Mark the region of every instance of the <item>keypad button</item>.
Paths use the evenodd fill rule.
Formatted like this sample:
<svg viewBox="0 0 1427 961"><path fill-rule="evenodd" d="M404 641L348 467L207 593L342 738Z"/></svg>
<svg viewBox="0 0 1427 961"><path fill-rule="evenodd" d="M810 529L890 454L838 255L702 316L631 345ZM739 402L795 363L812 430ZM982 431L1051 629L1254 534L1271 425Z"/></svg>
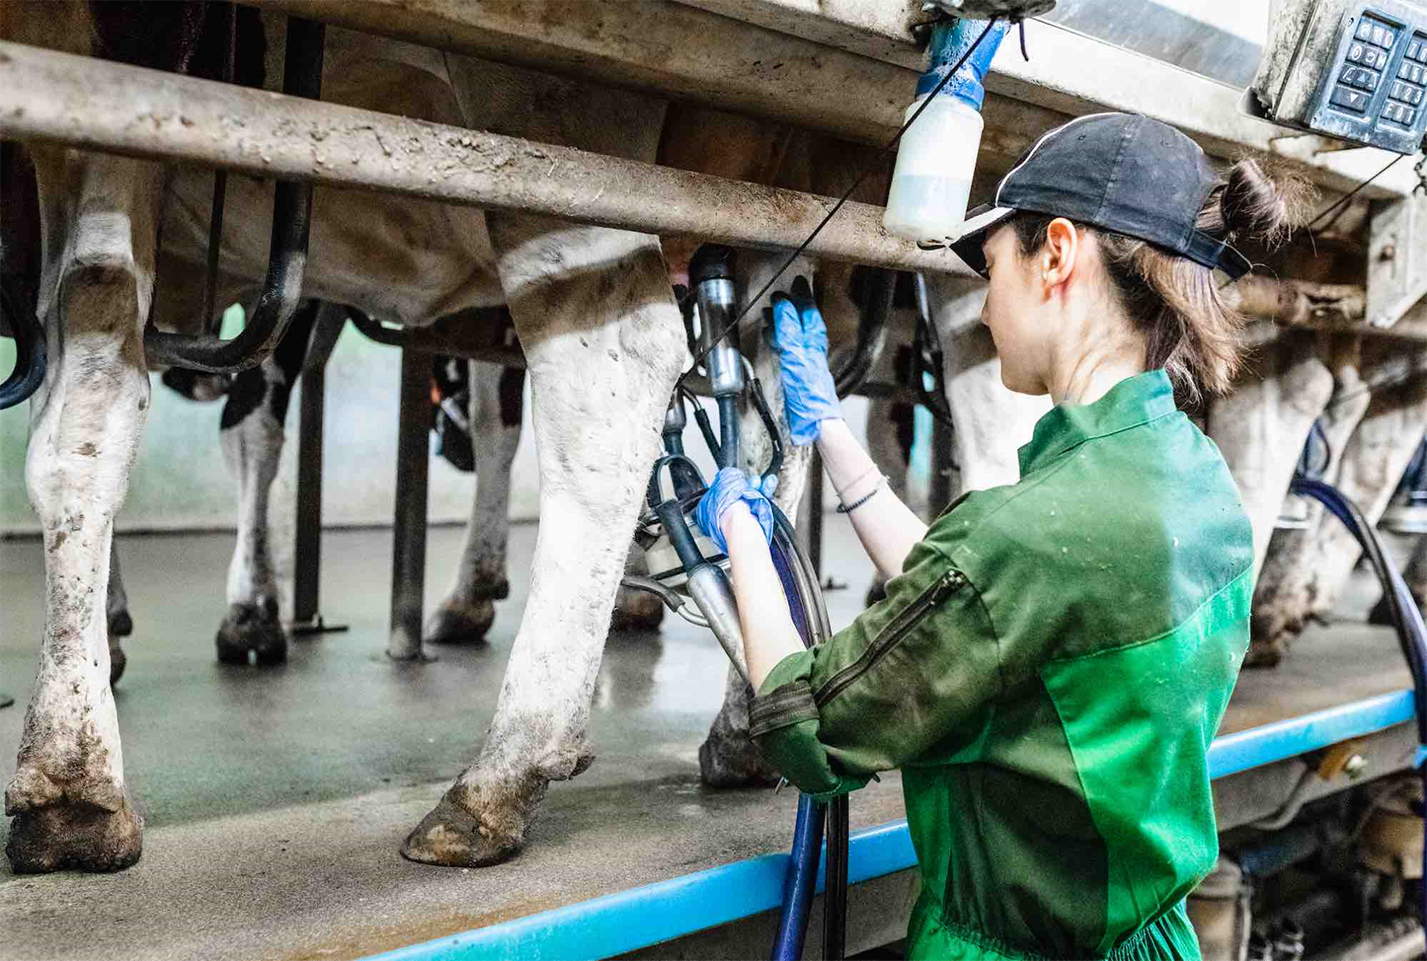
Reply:
<svg viewBox="0 0 1427 961"><path fill-rule="evenodd" d="M1389 101L1383 108L1381 114L1383 119L1406 126L1410 127L1416 119L1416 110L1403 104Z"/></svg>
<svg viewBox="0 0 1427 961"><path fill-rule="evenodd" d="M1350 45L1346 58L1346 63L1356 64L1362 61L1365 50L1364 45L1358 42L1355 42Z"/></svg>
<svg viewBox="0 0 1427 961"><path fill-rule="evenodd" d="M1420 65L1404 62L1400 67L1398 74L1399 79L1407 80L1415 84L1422 84L1427 83L1427 69Z"/></svg>
<svg viewBox="0 0 1427 961"><path fill-rule="evenodd" d="M1370 40L1373 28L1371 22L1364 18L1359 21L1355 33L1355 38L1359 40L1366 41Z"/></svg>
<svg viewBox="0 0 1427 961"><path fill-rule="evenodd" d="M1409 90L1407 102L1415 107L1421 106L1427 97L1427 91L1420 87L1414 87Z"/></svg>
<svg viewBox="0 0 1427 961"><path fill-rule="evenodd" d="M1422 41L1415 38L1409 42L1407 50L1406 56L1409 60L1418 61L1422 46ZM1353 58L1350 49L1349 59L1352 63L1358 60ZM1353 48L1359 46L1358 44L1353 44Z"/></svg>
<svg viewBox="0 0 1427 961"><path fill-rule="evenodd" d="M1395 81L1390 89L1389 97L1395 100L1407 101L1410 85L1400 81Z"/></svg>
<svg viewBox="0 0 1427 961"><path fill-rule="evenodd" d="M1359 113L1364 113L1369 98L1362 93L1340 84L1334 88L1330 102L1335 105Z"/></svg>

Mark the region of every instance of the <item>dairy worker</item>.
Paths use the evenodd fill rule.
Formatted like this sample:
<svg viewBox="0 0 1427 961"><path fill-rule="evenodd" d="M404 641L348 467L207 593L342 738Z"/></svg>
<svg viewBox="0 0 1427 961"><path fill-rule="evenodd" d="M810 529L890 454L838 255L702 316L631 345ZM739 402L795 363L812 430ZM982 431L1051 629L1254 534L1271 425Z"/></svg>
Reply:
<svg viewBox="0 0 1427 961"><path fill-rule="evenodd" d="M860 787L875 773L899 768L922 884L907 933L909 958L1198 958L1183 900L1214 864L1218 847L1206 757L1248 645L1253 552L1250 523L1219 449L1176 407L1175 393L1224 392L1238 364L1240 320L1222 301L1219 286L1249 269L1235 242L1276 239L1289 221L1284 197L1253 161L1240 161L1220 180L1197 145L1169 126L1142 116L1113 113L1082 117L1044 135L997 186L992 204L972 211L954 251L990 281L982 317L996 344L1006 388L1055 401L1019 454L1019 482L962 496L928 527L898 499L844 422L828 368L826 329L802 282L774 302L788 421L795 443L814 444L871 561L889 578L886 597L819 648L803 650L769 556L769 505L737 469L724 469L699 505L699 520L729 554L752 684L751 735L768 759L797 787L823 800Z"/></svg>

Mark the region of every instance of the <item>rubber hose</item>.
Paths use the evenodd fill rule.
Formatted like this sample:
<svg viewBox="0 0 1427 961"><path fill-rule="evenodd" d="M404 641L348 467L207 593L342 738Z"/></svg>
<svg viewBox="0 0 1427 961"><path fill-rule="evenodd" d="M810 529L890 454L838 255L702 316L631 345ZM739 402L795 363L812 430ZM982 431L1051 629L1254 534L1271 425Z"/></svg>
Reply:
<svg viewBox="0 0 1427 961"><path fill-rule="evenodd" d="M777 961L791 961L802 958L826 820L827 845L824 908L824 958L841 960L845 950L849 824L849 804L844 794L825 806L802 794L800 799L782 910L771 956ZM771 556L789 602L790 613L805 648L827 639L829 628L819 582L807 568L806 558L796 549L793 528L786 515L774 507L775 534L771 546Z"/></svg>
<svg viewBox="0 0 1427 961"><path fill-rule="evenodd" d="M31 397L43 382L47 366L46 342L44 329L17 284L10 283L8 276L0 289L4 309L16 346L14 369L0 386L0 410L16 406Z"/></svg>
<svg viewBox="0 0 1427 961"><path fill-rule="evenodd" d="M737 467L740 448L739 414L736 396L723 395L716 398L717 407L720 419L720 432L719 453L717 459L718 467Z"/></svg>
<svg viewBox="0 0 1427 961"><path fill-rule="evenodd" d="M1373 566L1383 588L1403 652L1413 677L1414 699L1419 745L1427 745L1427 712L1424 708L1424 700L1427 696L1427 626L1400 573L1385 554L1375 530L1352 501L1331 485L1297 475L1291 490L1317 499L1345 525L1362 547ZM1419 918L1427 928L1427 879L1419 881L1418 900ZM1427 799L1427 764L1418 764L1424 795ZM1427 853L1427 811L1423 811L1423 845Z"/></svg>

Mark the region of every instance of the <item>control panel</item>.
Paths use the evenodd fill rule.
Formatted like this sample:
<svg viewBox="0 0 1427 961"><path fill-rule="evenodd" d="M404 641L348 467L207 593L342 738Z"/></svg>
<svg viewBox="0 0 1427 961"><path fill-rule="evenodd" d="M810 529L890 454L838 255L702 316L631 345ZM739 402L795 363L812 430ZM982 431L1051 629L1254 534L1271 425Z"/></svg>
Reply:
<svg viewBox="0 0 1427 961"><path fill-rule="evenodd" d="M1250 112L1276 122L1407 154L1416 152L1427 136L1427 2L1419 0L1288 0L1287 9L1276 16L1256 79L1244 104Z"/></svg>
<svg viewBox="0 0 1427 961"><path fill-rule="evenodd" d="M1421 29L1415 29L1368 8L1361 13L1346 45L1343 61L1327 97L1329 108L1356 118L1371 118L1391 132L1402 131L1410 133L1416 129L1427 93L1427 24Z"/></svg>

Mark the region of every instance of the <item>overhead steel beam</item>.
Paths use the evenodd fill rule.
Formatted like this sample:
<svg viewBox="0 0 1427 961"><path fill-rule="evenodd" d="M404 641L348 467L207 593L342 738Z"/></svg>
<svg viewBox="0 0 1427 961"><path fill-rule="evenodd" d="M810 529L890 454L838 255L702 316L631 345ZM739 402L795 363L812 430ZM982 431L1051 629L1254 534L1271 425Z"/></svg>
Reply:
<svg viewBox="0 0 1427 961"><path fill-rule="evenodd" d="M924 61L909 28L924 17L916 0L590 0L578 3L548 0L244 0L363 31L614 85L659 91L671 97L793 123L858 142L883 144L899 126ZM1264 156L1334 192L1352 188L1383 166L1382 152L1370 149L1323 153L1323 138L1301 136L1238 113L1238 89L1046 22L1027 24L1031 61L1022 61L1017 42L1004 43L988 76L983 155L1015 158L1042 133L1070 116L1105 110L1138 111L1178 126L1216 157ZM1372 198L1408 194L1416 182L1408 170L1394 169L1364 192Z"/></svg>
<svg viewBox="0 0 1427 961"><path fill-rule="evenodd" d="M258 176L386 192L485 209L526 211L583 223L668 235L689 235L735 246L772 250L796 248L835 203L831 198L715 177L573 149L213 82L11 43L0 43L0 134L17 139L41 139L81 148L230 169ZM806 249L812 256L895 269L968 274L969 270L949 251L926 251L886 233L881 226L883 207L849 202Z"/></svg>
<svg viewBox="0 0 1427 961"><path fill-rule="evenodd" d="M1234 158L1246 154L1279 159L1284 166L1331 190L1348 190L1372 176L1393 155L1373 148L1337 151L1323 138L1299 134L1241 114L1238 105L1243 90L1040 19L1026 23L1029 60L1022 59L1019 44L1010 39L1001 46L985 82L988 94L1013 99L1069 115L1111 110L1142 113L1175 126L1200 143L1211 156ZM925 58L912 39L912 25L929 19L920 10L922 0L678 0L683 3L830 47L920 71ZM1400 164L1365 191L1372 198L1407 195L1417 183L1408 166Z"/></svg>

